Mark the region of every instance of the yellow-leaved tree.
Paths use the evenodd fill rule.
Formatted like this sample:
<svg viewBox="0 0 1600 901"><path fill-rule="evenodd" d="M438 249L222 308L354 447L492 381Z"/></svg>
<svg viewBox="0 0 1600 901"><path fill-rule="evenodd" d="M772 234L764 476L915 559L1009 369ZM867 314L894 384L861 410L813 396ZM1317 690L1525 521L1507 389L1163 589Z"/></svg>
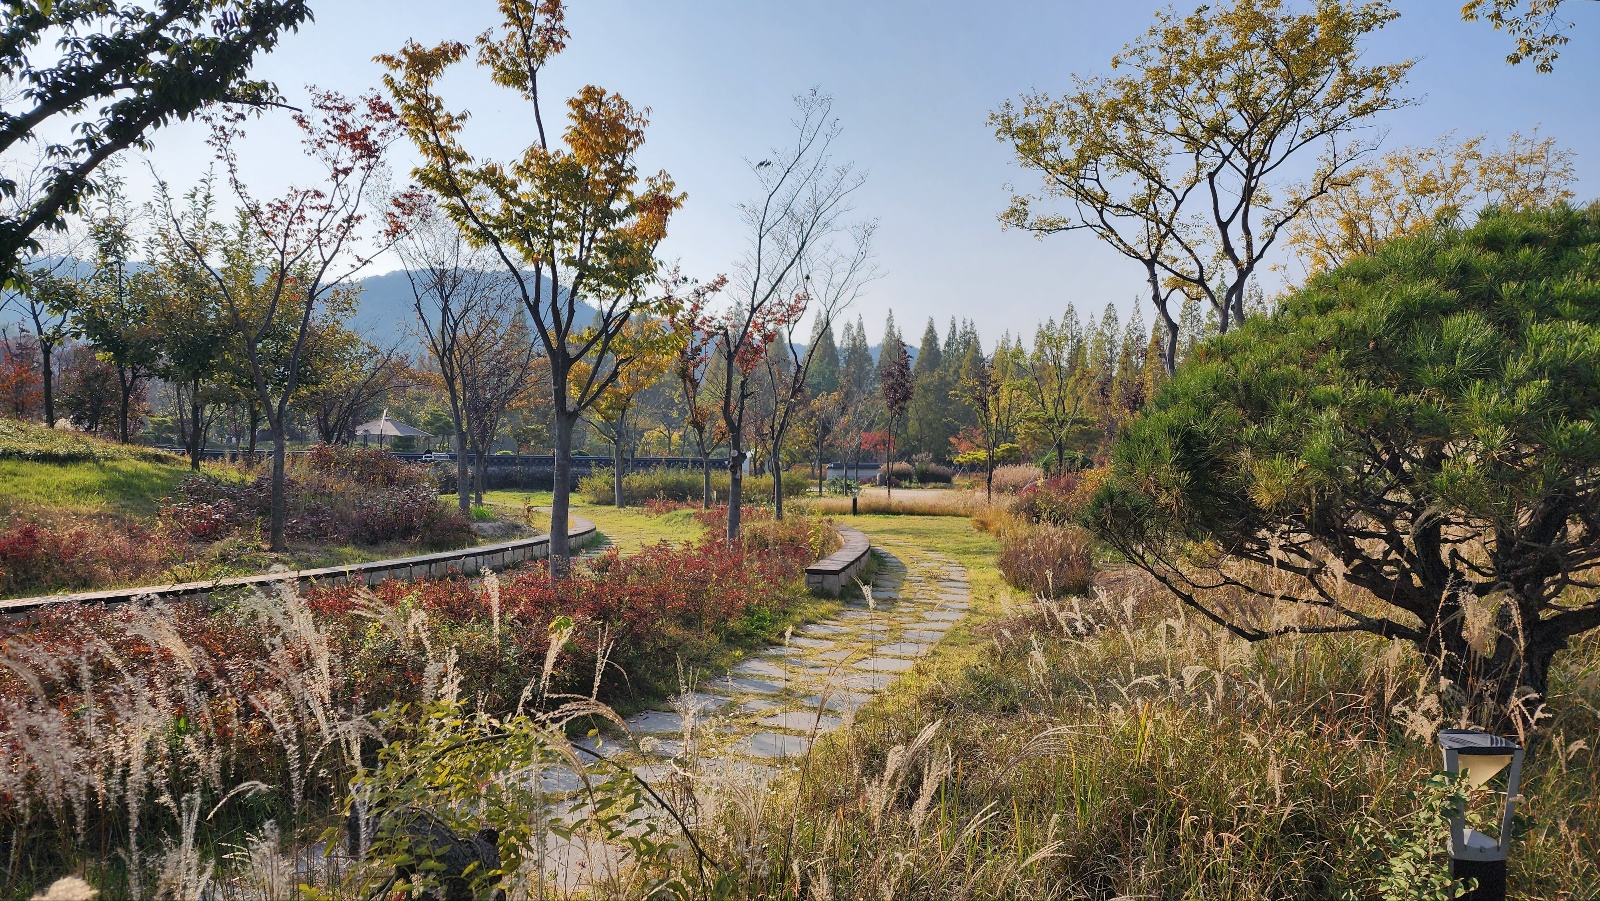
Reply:
<svg viewBox="0 0 1600 901"><path fill-rule="evenodd" d="M506 271L538 334L550 375L555 454L550 539L552 575L563 575L570 555L568 536L573 431L582 415L606 393L633 359L613 348L634 317L665 312L644 292L657 270L655 251L683 198L665 171L645 178L638 170L637 155L644 142L645 114L618 95L589 84L567 101L567 127L555 141L546 134L538 80L546 64L565 48L568 37L562 0L500 0L501 25L475 39L477 65L487 70L495 83L516 93L532 108L533 139L520 155L506 162L474 156L460 140L469 112L449 109L438 90L445 73L472 53L467 44L450 40L429 48L410 41L398 53L377 58L390 71L383 77L405 130L423 158L412 174L474 244L485 248Z"/></svg>
<svg viewBox="0 0 1600 901"><path fill-rule="evenodd" d="M1459 227L1463 214L1492 205L1514 210L1546 206L1575 197L1573 153L1557 146L1553 138L1513 133L1502 148L1488 147L1484 136L1473 136L1457 143L1452 133L1427 146L1401 148L1347 171L1338 186L1318 194L1289 232L1288 242L1310 274L1335 268L1353 256L1373 253L1385 240L1415 234L1437 224Z"/></svg>
<svg viewBox="0 0 1600 901"><path fill-rule="evenodd" d="M630 321L612 343L610 353L624 358L626 363L617 365L618 374L587 410L586 419L599 435L612 446L614 503L619 509L626 506L623 479L623 467L628 446L637 440L635 421L631 415L641 394L658 383L672 369L685 340L683 334L668 327L667 322L657 318L641 318ZM578 363L574 371L574 379L583 380L590 376L591 363L585 360ZM613 363L603 359L598 362L603 367Z"/></svg>

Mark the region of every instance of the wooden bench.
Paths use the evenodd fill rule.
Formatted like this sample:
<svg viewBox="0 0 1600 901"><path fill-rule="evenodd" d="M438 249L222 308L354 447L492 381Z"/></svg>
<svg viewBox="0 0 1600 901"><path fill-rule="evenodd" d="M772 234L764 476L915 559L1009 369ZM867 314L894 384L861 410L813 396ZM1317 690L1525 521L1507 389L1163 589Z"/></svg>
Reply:
<svg viewBox="0 0 1600 901"><path fill-rule="evenodd" d="M865 534L855 529L841 526L837 530L844 544L839 550L807 567L805 575L806 585L809 590L837 598L843 589L862 572L868 562L871 548L868 538Z"/></svg>

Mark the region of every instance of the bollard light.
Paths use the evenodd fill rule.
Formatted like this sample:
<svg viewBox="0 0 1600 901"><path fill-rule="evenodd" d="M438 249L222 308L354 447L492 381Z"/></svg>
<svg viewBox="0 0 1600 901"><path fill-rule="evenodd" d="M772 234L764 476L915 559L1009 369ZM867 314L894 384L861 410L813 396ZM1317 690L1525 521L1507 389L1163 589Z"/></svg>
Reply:
<svg viewBox="0 0 1600 901"><path fill-rule="evenodd" d="M1484 732L1460 729L1447 729L1439 731L1438 740L1443 753L1445 770L1475 789L1481 788L1503 771L1507 771L1503 810L1500 814L1498 834L1491 836L1466 826L1466 801L1458 800L1450 817L1450 852L1452 877L1477 879L1477 889L1461 897L1464 901L1503 901L1506 897L1507 859L1524 750L1514 741Z"/></svg>

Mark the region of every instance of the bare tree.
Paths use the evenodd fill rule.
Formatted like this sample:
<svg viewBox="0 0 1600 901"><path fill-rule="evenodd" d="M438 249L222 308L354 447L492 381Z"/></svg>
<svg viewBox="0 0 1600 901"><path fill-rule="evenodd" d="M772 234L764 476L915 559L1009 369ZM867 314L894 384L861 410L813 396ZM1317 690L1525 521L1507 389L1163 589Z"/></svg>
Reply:
<svg viewBox="0 0 1600 901"><path fill-rule="evenodd" d="M498 261L490 260L485 252L470 245L463 232L430 203L420 211L397 248L415 299L413 306L448 399L454 434L458 504L462 513L470 512L472 489L468 465L470 374L484 368L465 362L481 352L490 341L490 328L514 315L516 300L502 274L491 269Z"/></svg>
<svg viewBox="0 0 1600 901"><path fill-rule="evenodd" d="M816 247L813 258L802 259L804 311L814 312L813 334L832 325L836 316L856 300L867 283L877 276L871 261L871 239L877 223L868 221L850 229L848 246L840 247L830 242ZM769 385L772 393L766 429L774 475L774 504L776 517L781 520L784 514L781 464L783 445L796 415L806 407L810 393L807 386L819 345L814 339L803 343L796 340L800 320L797 315L781 325L781 338L765 355Z"/></svg>
<svg viewBox="0 0 1600 901"><path fill-rule="evenodd" d="M722 362L722 415L729 452L730 491L727 536L730 541L739 539L743 469L749 457L745 447L747 406L758 383L753 378L774 340L801 317L808 303L805 291L805 263L841 226L840 219L849 211L848 200L865 180L850 164L834 164L830 150L841 129L832 115L832 98L814 89L795 98L794 139L787 145L773 150L768 158L749 164L762 189L756 199L741 206L750 243L731 280L737 295L736 306L707 321L708 330L718 335L718 352Z"/></svg>

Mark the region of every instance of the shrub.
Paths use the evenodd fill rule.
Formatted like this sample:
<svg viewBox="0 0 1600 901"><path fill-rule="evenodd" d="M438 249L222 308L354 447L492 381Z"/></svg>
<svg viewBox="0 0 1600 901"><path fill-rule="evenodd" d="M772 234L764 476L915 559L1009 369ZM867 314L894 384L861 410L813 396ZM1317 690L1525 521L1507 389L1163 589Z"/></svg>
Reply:
<svg viewBox="0 0 1600 901"><path fill-rule="evenodd" d="M997 492L1008 493L1016 493L1028 485L1043 480L1043 470L1035 464L1009 464L996 467L993 474L993 489ZM981 472L978 476L978 486L983 488L983 477Z"/></svg>
<svg viewBox="0 0 1600 901"><path fill-rule="evenodd" d="M703 476L699 470L656 468L624 474L623 484L624 501L630 506L641 506L652 500L684 502L700 502L703 498ZM614 501L613 475L610 469L599 469L580 480L578 495L585 502L596 505L612 505ZM771 475L746 475L743 481L743 499L752 504L770 503L773 484ZM785 497L803 496L808 492L810 481L803 471L783 473ZM712 472L712 489L716 497L725 501L729 492L729 475L724 469Z"/></svg>
<svg viewBox="0 0 1600 901"><path fill-rule="evenodd" d="M1064 525L1079 522L1095 492L1110 476L1109 470L1105 468L1070 472L1045 479L1019 491L1011 511L1017 516L1031 522Z"/></svg>
<svg viewBox="0 0 1600 901"><path fill-rule="evenodd" d="M1016 588L1038 595L1053 596L1077 595L1086 593L1091 586L1094 574L1093 543L1087 532L1075 525L1059 526L1042 524L1007 528L1002 533L998 566L1006 581Z"/></svg>
<svg viewBox="0 0 1600 901"><path fill-rule="evenodd" d="M373 544L401 540L416 540L428 547L459 546L470 534L469 522L454 508L442 504L426 467L408 463L382 451L320 446L291 462L286 480L289 535L299 539L334 539L360 544ZM257 529L271 511L270 475L264 472L247 482L233 482L208 474L190 475L181 485L178 494L163 507L162 516L192 538L209 541L237 528Z"/></svg>
<svg viewBox="0 0 1600 901"><path fill-rule="evenodd" d="M87 590L131 581L161 571L178 558L178 545L162 532L151 530L133 520L108 516L76 516L58 514L38 517L15 517L0 528L0 593L11 594Z"/></svg>

